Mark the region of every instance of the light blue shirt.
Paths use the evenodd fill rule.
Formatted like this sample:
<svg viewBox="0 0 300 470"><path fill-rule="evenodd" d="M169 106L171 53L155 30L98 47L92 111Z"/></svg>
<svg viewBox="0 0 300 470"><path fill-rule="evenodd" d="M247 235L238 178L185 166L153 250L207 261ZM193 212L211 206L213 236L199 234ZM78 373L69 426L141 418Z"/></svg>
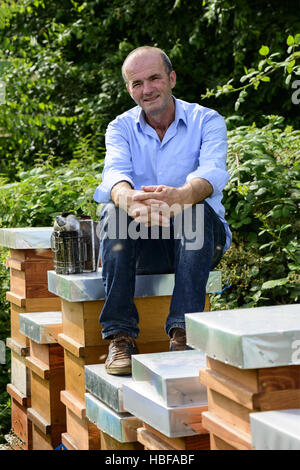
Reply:
<svg viewBox="0 0 300 470"><path fill-rule="evenodd" d="M229 178L226 166L227 140L226 125L224 119L215 111L194 103L190 103L174 98L175 104L175 119L168 128L161 142L155 130L146 122L143 111L138 105L119 116L108 125L105 138L106 146L105 166L102 175L102 182L95 191L94 198L95 202L108 202L110 198L110 193L113 186L120 181L128 181L134 189L140 190L142 185L158 185L162 184L178 188L194 178L200 177L207 180L213 187L213 192L206 200L214 210L224 224L226 233L226 243L223 251L228 249L231 243L232 235L225 218L225 210L221 202L223 196L222 192Z"/></svg>

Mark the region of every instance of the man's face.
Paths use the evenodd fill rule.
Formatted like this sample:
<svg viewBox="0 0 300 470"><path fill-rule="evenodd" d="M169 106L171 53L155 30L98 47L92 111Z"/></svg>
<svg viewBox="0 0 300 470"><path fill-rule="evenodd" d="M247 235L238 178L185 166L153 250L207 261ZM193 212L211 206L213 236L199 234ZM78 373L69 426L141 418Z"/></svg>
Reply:
<svg viewBox="0 0 300 470"><path fill-rule="evenodd" d="M164 111L170 101L171 95L176 82L176 75L174 71L167 75L161 55L159 53L151 51L145 51L129 59L125 69L127 80L126 88L135 102L144 110L146 114L154 116L158 115Z"/></svg>

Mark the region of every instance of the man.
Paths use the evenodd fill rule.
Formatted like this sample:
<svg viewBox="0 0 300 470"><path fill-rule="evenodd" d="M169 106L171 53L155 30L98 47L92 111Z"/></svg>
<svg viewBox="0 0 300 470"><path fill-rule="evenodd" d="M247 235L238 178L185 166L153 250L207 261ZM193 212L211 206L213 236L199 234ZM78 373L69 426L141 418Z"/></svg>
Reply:
<svg viewBox="0 0 300 470"><path fill-rule="evenodd" d="M175 272L175 284L165 329L170 338L170 351L187 349L185 331L184 313L204 311L206 285L210 270L218 264L224 251L230 247L231 233L224 218L224 209L221 203L223 189L229 177L226 167L226 128L223 118L213 110L179 100L171 94L176 82L176 74L167 55L158 48L145 46L134 50L125 59L122 70L127 90L137 106L121 115L109 124L106 134L106 155L102 181L93 198L98 202L108 202L103 208L100 216L102 273L106 294L106 301L100 316L103 338L110 339L109 354L105 365L108 373L120 375L131 373L131 355L137 353L135 339L138 335L138 313L134 303L135 273L158 273ZM136 237L139 230L144 236ZM113 220L116 230L111 230Z"/></svg>

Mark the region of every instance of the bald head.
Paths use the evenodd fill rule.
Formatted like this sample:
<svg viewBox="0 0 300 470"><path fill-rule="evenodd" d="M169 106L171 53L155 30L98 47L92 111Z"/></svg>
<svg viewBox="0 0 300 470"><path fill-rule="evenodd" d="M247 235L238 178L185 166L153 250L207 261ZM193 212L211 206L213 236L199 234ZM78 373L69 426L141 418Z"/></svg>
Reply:
<svg viewBox="0 0 300 470"><path fill-rule="evenodd" d="M122 67L122 74L123 78L126 83L128 82L127 75L127 69L130 65L133 60L138 57L148 53L155 55L159 55L160 56L166 72L169 76L173 69L172 64L169 58L165 52L161 49L156 47L148 46L142 46L137 48L130 52L124 61Z"/></svg>

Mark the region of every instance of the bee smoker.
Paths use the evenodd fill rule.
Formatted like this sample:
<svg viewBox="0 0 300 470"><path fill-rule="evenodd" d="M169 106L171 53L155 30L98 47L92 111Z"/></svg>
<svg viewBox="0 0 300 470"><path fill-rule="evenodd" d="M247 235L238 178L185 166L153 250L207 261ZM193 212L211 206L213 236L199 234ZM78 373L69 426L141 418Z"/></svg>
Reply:
<svg viewBox="0 0 300 470"><path fill-rule="evenodd" d="M97 235L97 223L88 216L80 216L70 213L64 213L60 216L56 216L51 237L51 247L53 254L53 260L56 273L61 274L76 274L86 272L96 272L99 264L99 241Z"/></svg>

